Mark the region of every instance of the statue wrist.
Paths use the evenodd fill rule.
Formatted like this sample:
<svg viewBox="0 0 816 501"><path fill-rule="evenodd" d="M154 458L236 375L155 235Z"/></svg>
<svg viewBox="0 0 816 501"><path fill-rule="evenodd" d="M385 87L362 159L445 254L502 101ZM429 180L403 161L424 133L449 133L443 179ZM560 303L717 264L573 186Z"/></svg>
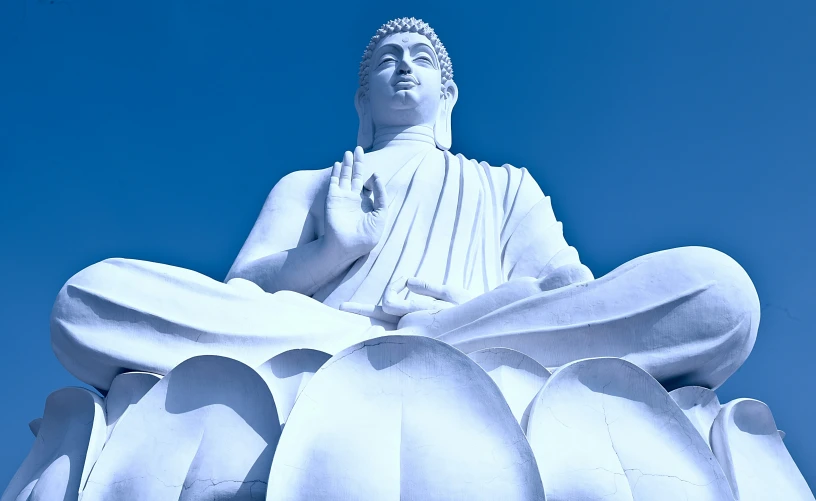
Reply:
<svg viewBox="0 0 816 501"><path fill-rule="evenodd" d="M344 248L331 240L325 238L325 236L319 238L319 249L318 254L320 259L327 263L336 263L345 264L350 263L356 260L360 257L364 255L369 251L356 250L348 248Z"/></svg>

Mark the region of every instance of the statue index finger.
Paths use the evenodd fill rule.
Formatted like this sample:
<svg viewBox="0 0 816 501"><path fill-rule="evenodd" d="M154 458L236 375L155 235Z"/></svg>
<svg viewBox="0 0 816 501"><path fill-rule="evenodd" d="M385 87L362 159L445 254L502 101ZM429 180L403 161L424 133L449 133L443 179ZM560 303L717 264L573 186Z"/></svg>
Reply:
<svg viewBox="0 0 816 501"><path fill-rule="evenodd" d="M424 280L414 277L407 279L406 285L409 290L417 294L448 302L454 302L449 291L446 286L440 284L430 283Z"/></svg>
<svg viewBox="0 0 816 501"><path fill-rule="evenodd" d="M350 189L351 185L351 179L353 159L352 152L346 151L343 157L343 161L340 169L339 186L344 189Z"/></svg>
<svg viewBox="0 0 816 501"><path fill-rule="evenodd" d="M353 153L353 159L351 179L351 190L356 193L362 191L363 187L363 169L362 165L364 152L360 146L357 146Z"/></svg>
<svg viewBox="0 0 816 501"><path fill-rule="evenodd" d="M330 180L330 185L339 185L339 179L341 168L341 162L335 162L332 168Z"/></svg>

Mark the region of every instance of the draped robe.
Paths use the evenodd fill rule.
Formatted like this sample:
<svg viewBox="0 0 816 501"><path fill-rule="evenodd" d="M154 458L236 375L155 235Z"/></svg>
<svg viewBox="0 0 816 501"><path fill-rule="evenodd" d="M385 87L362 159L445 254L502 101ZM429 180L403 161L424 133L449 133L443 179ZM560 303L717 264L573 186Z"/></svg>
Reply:
<svg viewBox="0 0 816 501"><path fill-rule="evenodd" d="M348 271L320 289L312 297L336 309L343 301L381 306L384 292L391 282L401 278L416 277L430 282L456 286L480 294L491 290L515 276L539 277L550 269L570 263L580 264L576 250L565 243L560 222L555 219L550 202L526 170L507 165L496 167L432 148L412 158L392 178L387 186L389 194L393 194L388 207L389 221L379 244L368 254L359 259ZM394 185L405 188L394 191ZM532 245L536 252L527 252ZM415 294L405 291L405 297Z"/></svg>
<svg viewBox="0 0 816 501"><path fill-rule="evenodd" d="M526 170L510 166L494 167L432 148L409 159L390 179L387 227L377 246L310 297L286 290L270 294L245 279L224 283L183 268L135 260L112 259L90 266L70 279L59 293L51 315L52 348L63 365L80 380L104 390L118 373L132 369L164 374L189 357L208 354L228 356L255 367L279 353L294 348L311 348L333 353L397 327L395 322L338 310L345 301L375 307L382 304L384 292L394 280L411 277L461 287L480 295L467 303L436 313L428 329L407 326L396 331L434 336L466 352L488 347L506 347L521 350L549 368L582 358L605 356L625 357L651 373L669 389L683 385L718 386L745 361L754 343L759 321L759 304L755 289L744 270L731 258L711 249L689 247L654 253L629 262L596 281L580 262L576 250L567 244L547 198ZM547 279L570 267L579 270L577 283L548 290Z"/></svg>

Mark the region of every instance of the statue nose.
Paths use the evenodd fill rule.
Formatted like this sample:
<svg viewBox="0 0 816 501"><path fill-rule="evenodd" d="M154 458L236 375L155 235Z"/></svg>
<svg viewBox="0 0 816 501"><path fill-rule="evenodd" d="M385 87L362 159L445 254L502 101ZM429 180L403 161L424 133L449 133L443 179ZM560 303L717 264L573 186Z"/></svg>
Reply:
<svg viewBox="0 0 816 501"><path fill-rule="evenodd" d="M398 73L401 75L407 74L411 74L412 73L411 66L403 59L399 64L397 70L398 68Z"/></svg>

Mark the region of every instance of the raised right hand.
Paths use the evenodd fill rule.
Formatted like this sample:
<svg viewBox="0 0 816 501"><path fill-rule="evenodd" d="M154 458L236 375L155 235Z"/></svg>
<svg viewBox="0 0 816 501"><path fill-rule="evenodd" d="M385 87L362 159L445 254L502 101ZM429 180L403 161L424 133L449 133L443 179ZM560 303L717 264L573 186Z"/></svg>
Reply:
<svg viewBox="0 0 816 501"><path fill-rule="evenodd" d="M371 251L378 243L383 233L387 217L387 195L383 184L376 174L372 175L373 199L364 194L363 163L363 149L358 146L353 153L347 151L344 155L343 162L336 162L332 170L329 188L325 205L325 228L324 241L332 253L337 253L344 258L355 259Z"/></svg>

